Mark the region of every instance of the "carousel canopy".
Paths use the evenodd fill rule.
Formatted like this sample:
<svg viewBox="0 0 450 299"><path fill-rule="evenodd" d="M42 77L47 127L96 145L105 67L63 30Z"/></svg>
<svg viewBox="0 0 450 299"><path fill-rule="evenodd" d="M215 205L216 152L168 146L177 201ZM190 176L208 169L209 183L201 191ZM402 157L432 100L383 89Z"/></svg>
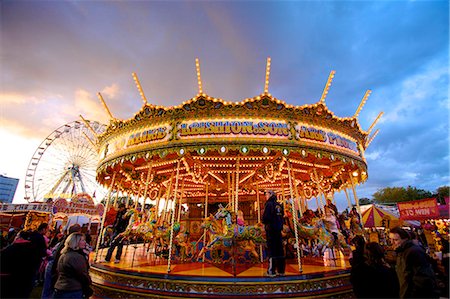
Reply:
<svg viewBox="0 0 450 299"><path fill-rule="evenodd" d="M100 99L111 118L110 123L105 132L96 137L100 159L97 170L97 180L103 185L117 191L151 199L168 196L177 190L182 201L201 202L207 193L210 201L226 201L235 196L241 200L253 200L257 190L268 189L289 192L290 186L298 196L306 199L326 193L333 192L365 182L367 178L367 166L364 152L377 133L370 133L380 114L368 130L363 130L358 121L358 115L371 91L367 91L355 114L350 117L337 117L326 107L325 98L335 71L330 74L321 98L317 103L300 106L290 105L272 96L268 91L268 67L266 71L266 85L263 94L237 102L228 102L205 94L201 88L199 65L197 62L199 94L176 107L156 106L148 103L137 77L133 74L144 103L140 111L127 121L114 118L100 95Z"/></svg>

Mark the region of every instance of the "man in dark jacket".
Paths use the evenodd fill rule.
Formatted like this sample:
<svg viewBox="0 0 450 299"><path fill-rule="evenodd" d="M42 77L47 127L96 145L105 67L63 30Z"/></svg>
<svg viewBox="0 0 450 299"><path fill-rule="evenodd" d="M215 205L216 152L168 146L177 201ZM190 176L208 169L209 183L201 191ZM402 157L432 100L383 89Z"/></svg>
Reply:
<svg viewBox="0 0 450 299"><path fill-rule="evenodd" d="M268 277L275 277L276 275L283 276L285 275L285 259L282 240L282 233L284 212L282 206L277 201L276 193L271 190L265 192L267 201L265 205L262 221L265 226L266 237L268 250L269 262L267 273Z"/></svg>
<svg viewBox="0 0 450 299"><path fill-rule="evenodd" d="M125 231L129 223L129 216L127 216L127 210L125 204L120 204L119 209L117 213L113 227L114 230L112 238L112 242L109 248L105 257L105 261L108 262L110 261L114 250L117 246L117 250L115 259L115 263L119 263L122 254L123 244L124 238L122 233Z"/></svg>
<svg viewBox="0 0 450 299"><path fill-rule="evenodd" d="M409 238L408 232L398 226L390 230L389 237L397 254L396 270L399 282L400 289L399 296L401 298L438 298L436 282L433 270L428 257L423 248L413 243Z"/></svg>

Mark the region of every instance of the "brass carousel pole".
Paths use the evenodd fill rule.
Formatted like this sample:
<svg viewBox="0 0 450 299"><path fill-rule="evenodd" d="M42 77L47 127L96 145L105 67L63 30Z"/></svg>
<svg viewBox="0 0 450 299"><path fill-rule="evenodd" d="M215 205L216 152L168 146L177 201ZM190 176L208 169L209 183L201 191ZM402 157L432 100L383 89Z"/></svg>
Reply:
<svg viewBox="0 0 450 299"><path fill-rule="evenodd" d="M300 217L302 217L303 213L303 209L301 201L298 190L295 180L295 175L293 170L291 166L290 168L292 179L293 186L297 202L299 209Z"/></svg>
<svg viewBox="0 0 450 299"><path fill-rule="evenodd" d="M142 210L143 212L145 207L147 195L149 182L150 180L150 176L152 169L152 164L151 162L148 170L145 185L143 197L143 205Z"/></svg>
<svg viewBox="0 0 450 299"><path fill-rule="evenodd" d="M300 273L303 272L302 268L301 257L299 240L297 222L298 224L297 216L297 212L295 208L294 199L293 189L291 173L291 165L288 159L287 163L288 169L289 186L290 192L290 196L293 201L292 204L292 210L294 226L294 230L296 242L297 258L299 270Z"/></svg>
<svg viewBox="0 0 450 299"><path fill-rule="evenodd" d="M237 158L236 171L236 183L235 206L235 216L237 220L238 212L238 201L239 183L239 158Z"/></svg>
<svg viewBox="0 0 450 299"><path fill-rule="evenodd" d="M164 207L162 214L163 213L161 218L162 222L163 225L166 220L167 216L167 211L169 199L171 192L172 184L174 173L175 172L172 172L166 191L166 193Z"/></svg>
<svg viewBox="0 0 450 299"><path fill-rule="evenodd" d="M227 178L228 178L227 182L228 186L227 185L228 189L228 205L231 206L232 206L231 203L232 196L230 190L231 192L231 174L228 170L227 174Z"/></svg>
<svg viewBox="0 0 450 299"><path fill-rule="evenodd" d="M209 191L209 187L208 183L206 184L205 199L204 217L204 218L208 217L208 209ZM203 237L203 247L207 246L206 245L206 228L204 228ZM205 260L205 253L203 250L202 262L206 261Z"/></svg>
<svg viewBox="0 0 450 299"><path fill-rule="evenodd" d="M322 190L320 186L319 180L316 169L314 168L313 167L313 172L316 185L317 185L318 195L316 198L320 204L320 208L322 211L323 214L324 212L324 206L322 200Z"/></svg>
<svg viewBox="0 0 450 299"><path fill-rule="evenodd" d="M139 198L141 194L142 188L142 184L140 184L138 192L136 196L136 200L135 202L134 209L136 209L137 210L139 202Z"/></svg>
<svg viewBox="0 0 450 299"><path fill-rule="evenodd" d="M119 191L117 188L116 192L116 196L114 201L113 206L115 209L117 206L117 204L119 195ZM119 184L120 187L121 183L121 181Z"/></svg>
<svg viewBox="0 0 450 299"><path fill-rule="evenodd" d="M183 176L181 190L180 195L180 199L178 209L177 222L180 222L181 218L181 212L182 204L184 189L185 182L185 178Z"/></svg>
<svg viewBox="0 0 450 299"><path fill-rule="evenodd" d="M239 209L238 204L239 183L239 156L236 161L236 173L235 184L236 182L235 189L236 187L235 194L235 204L234 208L235 214L235 222L237 225L238 209ZM233 276L236 277L236 243L235 236L233 233L233 239L232 237L233 243L232 251L233 261Z"/></svg>
<svg viewBox="0 0 450 299"><path fill-rule="evenodd" d="M259 184L258 182L256 186L257 204L257 211L258 223L261 223L261 212L260 199L259 188ZM262 245L261 243L259 247L260 251L260 261L262 264L263 260L263 250Z"/></svg>
<svg viewBox="0 0 450 299"><path fill-rule="evenodd" d="M347 199L349 210L350 210L352 209L351 200L349 196L348 192L346 188L344 188L344 191Z"/></svg>
<svg viewBox="0 0 450 299"><path fill-rule="evenodd" d="M97 237L97 242L95 255L94 260L94 264L97 260L98 256L99 246L103 241L103 233L104 225L106 217L107 212L109 207L109 201L110 203L109 197L111 193L115 181L116 173L114 173L112 179L106 198L106 206L104 212L102 216L101 226L100 227L99 234Z"/></svg>
<svg viewBox="0 0 450 299"><path fill-rule="evenodd" d="M352 173L349 174L349 175L352 189L354 197L357 207L358 212L361 217L361 211L358 197L357 196L354 184L353 179Z"/></svg>
<svg viewBox="0 0 450 299"><path fill-rule="evenodd" d="M281 180L282 196L281 195L282 199L282 205L284 211L285 209L285 190L284 181L282 175L280 176Z"/></svg>
<svg viewBox="0 0 450 299"><path fill-rule="evenodd" d="M173 205L173 211L171 219L171 227L170 236L169 249L168 264L167 273L170 273L171 269L170 267L171 265L172 248L173 242L173 234L175 219L175 215L174 210L175 212L177 202L178 182L179 176L180 160L178 160L177 164L176 177L174 194Z"/></svg>
<svg viewBox="0 0 450 299"><path fill-rule="evenodd" d="M159 206L162 192L163 188L162 190L162 185L161 185L158 191L158 192L155 205L155 219L158 218L159 218Z"/></svg>

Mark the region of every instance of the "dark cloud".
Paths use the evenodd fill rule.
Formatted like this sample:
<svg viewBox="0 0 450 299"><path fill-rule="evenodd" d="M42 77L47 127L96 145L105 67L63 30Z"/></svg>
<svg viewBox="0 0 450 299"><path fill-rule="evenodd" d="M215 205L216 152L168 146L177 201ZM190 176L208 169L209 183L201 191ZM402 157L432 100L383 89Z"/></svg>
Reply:
<svg viewBox="0 0 450 299"><path fill-rule="evenodd" d="M117 2L90 1L76 2L34 1L4 1L1 10L1 99L3 124L10 130L28 136L44 136L63 123L75 120L80 113L89 117L102 117L103 112L96 95L98 91L102 92L114 116L129 119L143 104L130 73L137 72L149 102L160 105L177 105L197 94L195 58L200 58L204 92L212 96L236 102L263 92L266 57L273 58L269 90L274 96L291 104L301 105L318 101L330 71L337 70L326 104L336 115L344 117L353 115L366 90L371 88L373 92L358 119L363 129L367 129L381 110L386 113L377 126L381 131L368 149L369 181L357 190L366 197L384 186L412 185L431 190L449 183L448 99L449 1L352 1L234 2L155 2L151 1Z"/></svg>

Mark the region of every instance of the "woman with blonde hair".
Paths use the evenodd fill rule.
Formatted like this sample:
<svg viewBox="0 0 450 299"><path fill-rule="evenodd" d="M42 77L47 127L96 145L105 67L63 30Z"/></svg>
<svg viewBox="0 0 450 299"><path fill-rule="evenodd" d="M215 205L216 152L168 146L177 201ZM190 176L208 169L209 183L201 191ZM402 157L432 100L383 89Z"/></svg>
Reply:
<svg viewBox="0 0 450 299"><path fill-rule="evenodd" d="M55 286L54 298L87 298L92 295L92 291L90 287L91 283L91 279L88 272L89 266L87 257L83 251L86 246L86 242L84 234L77 232L69 235L65 242L64 247L61 253L57 266L58 277Z"/></svg>

